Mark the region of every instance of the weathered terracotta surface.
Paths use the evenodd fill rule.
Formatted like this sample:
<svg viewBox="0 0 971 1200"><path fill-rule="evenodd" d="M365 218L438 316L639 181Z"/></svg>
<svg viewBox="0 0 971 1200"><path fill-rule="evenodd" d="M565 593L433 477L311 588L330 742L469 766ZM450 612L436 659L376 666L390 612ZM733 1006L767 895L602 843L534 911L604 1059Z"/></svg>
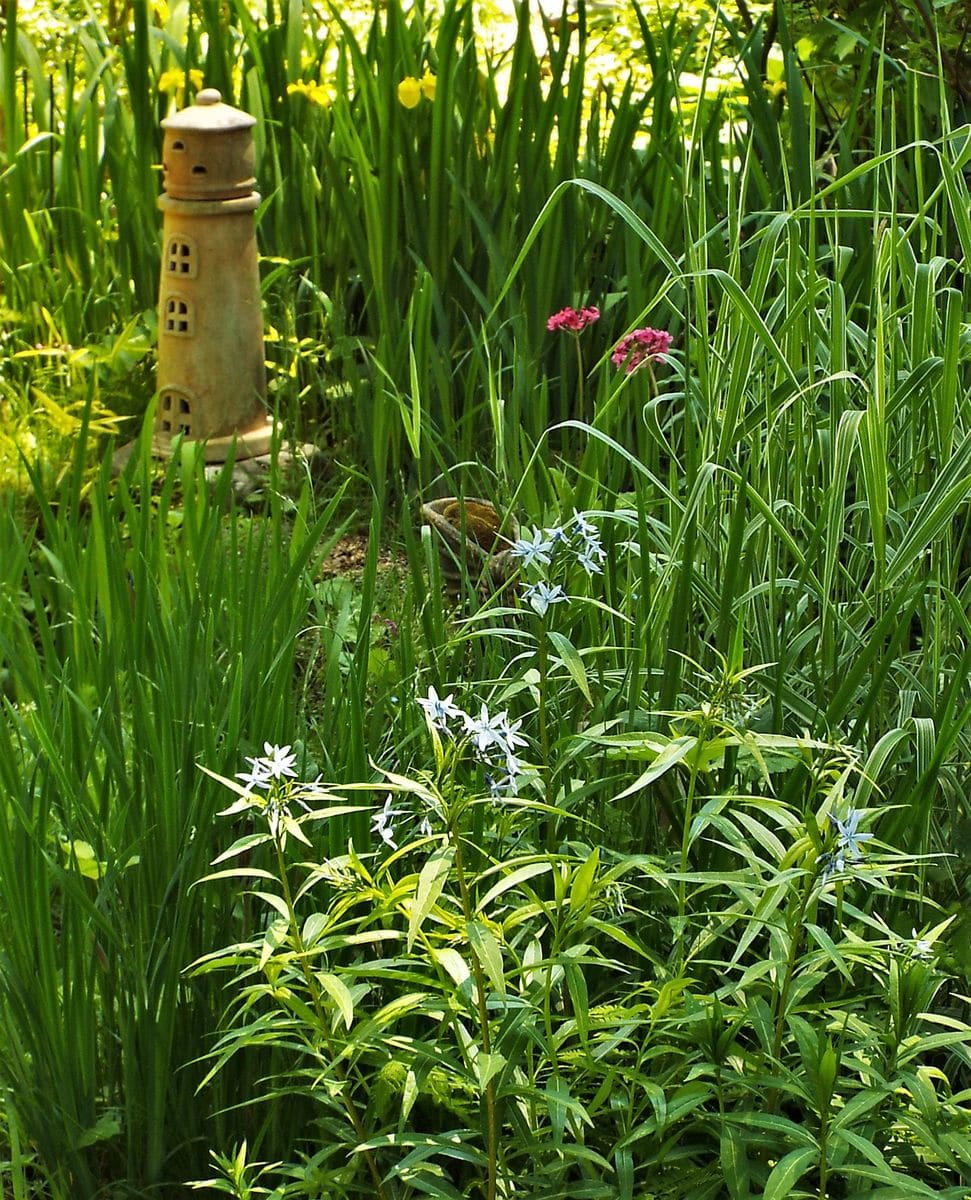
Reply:
<svg viewBox="0 0 971 1200"><path fill-rule="evenodd" d="M489 500L476 497L448 497L423 504L421 509L422 522L431 526L437 533L442 576L446 592L453 598L459 596L470 580L478 585L483 595L506 589L519 564L509 553L509 548L519 535L518 522L509 514L501 515Z"/></svg>
<svg viewBox="0 0 971 1200"><path fill-rule="evenodd" d="M252 117L224 103L213 88L199 93L196 105L162 121L165 130L163 183L166 191L158 200L164 218L160 285L157 383L158 397L152 442L157 453L168 454L172 439L179 435L206 442L205 457L210 462L224 461L232 451L238 459L264 454L269 451L274 431L265 407L266 385L261 302L254 217L261 198L253 189Z"/></svg>
<svg viewBox="0 0 971 1200"><path fill-rule="evenodd" d="M170 197L188 200L223 199L249 196L255 187L253 129L255 118L222 102L220 94L214 89L205 89L198 94L194 105L163 120L163 187Z"/></svg>

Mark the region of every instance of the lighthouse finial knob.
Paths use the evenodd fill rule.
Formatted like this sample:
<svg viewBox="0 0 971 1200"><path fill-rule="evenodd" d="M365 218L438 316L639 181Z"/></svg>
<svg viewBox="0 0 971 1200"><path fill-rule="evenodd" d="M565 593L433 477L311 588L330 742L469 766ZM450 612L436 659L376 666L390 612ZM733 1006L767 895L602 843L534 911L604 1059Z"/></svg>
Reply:
<svg viewBox="0 0 971 1200"><path fill-rule="evenodd" d="M222 96L218 89L214 88L207 88L200 91L197 95L195 101L197 105L212 105L219 104L222 100Z"/></svg>

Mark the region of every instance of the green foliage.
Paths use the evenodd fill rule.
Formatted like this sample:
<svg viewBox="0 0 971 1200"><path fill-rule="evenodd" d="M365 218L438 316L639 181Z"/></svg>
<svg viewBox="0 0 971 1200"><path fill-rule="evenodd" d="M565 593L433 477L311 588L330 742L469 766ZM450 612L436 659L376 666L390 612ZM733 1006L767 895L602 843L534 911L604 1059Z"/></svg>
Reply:
<svg viewBox="0 0 971 1200"><path fill-rule="evenodd" d="M360 789L333 789L265 775L254 793L224 778L238 798L225 815L251 814L257 825L216 858L217 882L233 874L267 909L261 933L203 958L195 972L231 971L238 989L207 1080L218 1079L239 1056L272 1043L283 1053L279 1072L258 1095L270 1107L297 1089L314 1104L307 1126L293 1130L294 1158L281 1169L263 1168L279 1197L377 1193L379 1197L529 1194L536 1197L724 1194L706 1185L717 1163L730 1196L825 1195L832 1182L889 1195L963 1195L971 1111L942 1062L971 1066L971 1026L931 1010L944 980L928 957L951 921L943 921L922 942L902 939L854 904L862 887L898 891L914 857L853 849L835 875L832 820L866 779L832 747L791 744L788 771L806 763L814 777L797 810L764 794L712 795L695 818L685 813L684 846L706 866L610 851L568 836L574 822L530 798L493 802L466 785L470 741L451 742L447 717L432 723L438 769L435 778L411 780L389 773L365 790L387 794L372 823L388 845L309 861L311 829L340 817ZM538 854L528 834L531 817L562 817L557 851ZM725 738L709 735L691 745L693 767L725 758ZM777 740L749 733L740 742L762 767L782 749ZM222 1176L205 1182L238 1197L239 1156L221 1159ZM261 843L273 848L267 868L225 868ZM303 862L290 864L286 848L297 841Z"/></svg>
<svg viewBox="0 0 971 1200"><path fill-rule="evenodd" d="M477 34L469 6L343 8L201 3L72 7L70 36L24 25L23 8L4 6L0 76L0 296L3 306L0 676L0 1147L4 1195L75 1200L202 1186L227 1195L637 1196L964 1196L971 1171L968 1122L971 853L969 644L969 131L957 96L961 6L938 8L937 45L907 40L924 4L902 0L878 23L867 6L740 5L702 21L699 5L627 11L615 24L633 70L598 75L605 15L591 6L559 21L521 9L506 52ZM142 444L119 481L97 463L121 413L140 414L151 394L160 118L200 79L256 115L271 408L287 430L330 449L324 481L270 479L245 507L185 447L159 472ZM412 520L417 499L487 497L505 531L501 593L468 576L453 604L435 531ZM215 815L230 775L283 739L311 791L233 785L234 844ZM321 579L320 561L348 522L369 532L359 579ZM425 724L414 701L431 683L502 726ZM631 373L610 361L621 336L646 325L671 332L672 348ZM566 305L597 305L600 316L571 338L546 322Z"/></svg>
<svg viewBox="0 0 971 1200"><path fill-rule="evenodd" d="M202 1154L192 1060L205 1052L219 996L185 983L181 968L209 945L237 902L230 889L198 906L187 891L210 858L211 801L193 767L200 757L220 764L226 751L291 724L296 648L312 586L307 565L333 524L336 499L315 514L307 491L285 528L279 501L264 521L222 514L230 477L222 478L215 501L208 499L201 464L189 453L173 462L156 489L147 455L136 454L124 479L112 485L107 464L86 504L82 502L83 432L74 467L56 493L34 492L38 518L25 530L10 500L5 503L0 535L7 564L0 645L7 670L2 733L3 789L0 897L4 920L0 1015L10 1127L37 1152L55 1196L94 1197L111 1178L142 1190L184 1172ZM351 737L353 700L342 695L342 723Z"/></svg>
<svg viewBox="0 0 971 1200"><path fill-rule="evenodd" d="M938 78L946 86L949 105L957 116L966 115L971 98L968 80L971 10L959 0L934 3L929 0L896 0L889 4L868 0L821 5L813 0L795 0L789 17L798 48L810 75L818 79L827 102L834 105L834 115L843 116L855 86L851 76L872 61L874 54L886 58L889 79L901 83L910 69L926 77L925 103L929 114L936 108Z"/></svg>

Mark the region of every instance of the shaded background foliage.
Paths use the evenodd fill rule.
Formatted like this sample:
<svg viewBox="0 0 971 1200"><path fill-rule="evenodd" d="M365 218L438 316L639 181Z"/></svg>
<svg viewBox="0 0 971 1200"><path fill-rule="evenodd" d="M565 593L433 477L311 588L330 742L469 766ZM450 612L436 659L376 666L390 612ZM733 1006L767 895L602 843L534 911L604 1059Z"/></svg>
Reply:
<svg viewBox="0 0 971 1200"><path fill-rule="evenodd" d="M310 4L51 9L73 21L46 43L8 2L3 12L0 285L3 305L2 435L24 494L4 493L4 836L0 900L10 928L3 944L4 1111L29 1163L15 1179L61 1196L123 1195L180 1183L204 1171L208 1146L256 1138L267 1159L293 1154L292 1128L314 1133L306 1096L287 1098L266 1118L259 1105L232 1104L291 1059L271 1044L195 1099L227 996L214 976L188 979L183 967L235 936L250 936L255 905L230 881L186 892L222 847L198 761L230 777L266 738L297 742L309 776L372 778L373 763L404 770L427 766L425 732L411 704L426 682L475 681L531 720L539 642L518 614L456 627L436 575L436 554L410 513L415 493L489 495L537 526L579 509L599 513L610 552L593 604L571 608L556 631L545 739L549 780L572 820L596 820L606 843L630 860L654 854L636 890L653 976L623 1014L632 1033L663 1019L662 1100L678 1097L669 1125L633 1070L627 1078L638 1123L617 1135L616 1168L633 1189L633 1151L664 1173L671 1192L710 1171L726 1095L739 1108L718 1153L734 1163L750 1155L761 1188L770 1151L738 1132L763 1117L761 1073L811 1065L823 1077L834 1046L810 1045L772 981L717 1010L716 983L739 912L723 916L699 997L665 961L696 795L711 793L716 840L697 851L730 910L733 856L773 895L796 897L778 929L760 908L752 963L801 964L800 899L762 861L718 802L756 789L736 747L721 743L710 718L742 706L754 736L809 735L836 746L836 761L773 764L764 844L808 822L849 760L866 764L853 801L879 806L879 836L916 854L946 853L850 915L867 925L877 907L894 938L949 914L956 919L938 971L917 989L929 1003L945 978L967 979L971 698L968 128L950 63L967 30L960 4L936 9L932 39L920 5L686 7L627 11L618 24L630 73L595 69L604 13L581 7L573 19L534 21L523 11L507 52L477 38L471 10L394 5L351 25L341 13ZM160 481L145 458L115 485L96 436L139 414L153 388L151 353L158 265L158 123L173 101L165 87L201 78L257 116L271 403L288 431L330 444L330 475L292 504L274 479L253 512L209 501L198 463L177 460ZM927 1135L898 1090L897 1046L920 1027L901 997L891 1039L854 1026L856 1062L878 1048L910 1133L886 1123L887 1143L937 1186L957 1177L946 1137L961 1113L907 1081L926 1106ZM805 971L844 1014L863 996L880 1021L890 984L863 954L848 970L859 992L830 964L823 935ZM615 340L636 324L671 329L676 347L651 386L608 365ZM370 541L360 586L322 585L319 561L346 519L369 522ZM593 847L571 844L563 853L562 886L605 925ZM693 774L677 764L617 802L663 749L703 725L714 748ZM564 304L598 303L603 314L578 349L545 325ZM727 1045L748 1065L725 1091L678 1092L687 1069L717 1075ZM403 75L437 75L436 99L406 110L396 96ZM362 815L330 829L328 851L367 844ZM607 1104L609 1087L575 1046L585 1101ZM407 566L382 583L379 542L401 546ZM792 1086L786 1097L819 1124L827 1106ZM581 944L579 922L562 906L563 947ZM704 947L707 879L690 919ZM398 921L393 879L374 911ZM939 1048L956 1089L967 1060ZM511 930L506 971L527 975ZM325 107L293 86L324 84Z"/></svg>
<svg viewBox="0 0 971 1200"><path fill-rule="evenodd" d="M195 72L260 118L261 184L267 199L260 220L270 321L282 339L271 347L281 372L296 371L301 401L292 418L331 428L339 442L350 434L340 415L346 388L374 386L360 359L373 355L401 391L409 386L408 349L395 334L414 313L420 335L449 365L463 360L486 318L507 365L515 357L552 367L542 316L568 300L626 294L635 312L662 286L667 268L659 262L631 266L630 231L580 192L563 199L499 310L490 307L524 239L557 181L577 175L614 190L677 255L698 236L680 201L690 185L677 146L685 119L692 120L696 161L704 166L705 231L728 217L722 133L730 116L752 128L761 168L749 170L733 205L750 221L790 200L803 201L827 177L847 175L880 139L880 111L894 112L898 140L941 135L942 106L961 122L960 71L946 76L941 94L932 68L940 55L958 61L967 32L967 5L952 4L928 17L924 0L890 6L790 4L713 8L696 2L669 16L663 9L628 10L609 36L596 9L550 23L532 39L527 8L511 50L491 57L474 35L472 8L451 7L440 25L431 10L346 26L326 8L269 6L257 20L246 5L124 5L104 16L56 5L50 14L63 66L50 73L40 46L14 27L4 41L3 101L6 205L4 303L19 318L8 334L8 353L47 351L83 345L112 382L114 408L136 411L152 388L148 367L131 377L131 361L151 339L157 267L159 121L172 101L157 85L164 71ZM448 367L420 380L430 418L443 434L465 424L464 447L482 409L472 393L459 405ZM428 67L439 72L443 89L437 101L407 112L395 101L398 80ZM298 80L324 78L337 102L325 110L286 90ZM591 90L588 55L602 67L604 44L636 69L605 71ZM36 304L56 278L75 281L56 307ZM519 404L535 390L536 370L509 382ZM845 200L865 208L874 197L870 175ZM778 128L794 147L790 171L781 171ZM694 96L673 86L689 73L705 80ZM570 412L540 409L532 433ZM895 183L904 206L915 183L898 173ZM864 279L870 254L862 243L853 247ZM724 266L717 239L709 240L711 266ZM904 70L916 61L925 76Z"/></svg>

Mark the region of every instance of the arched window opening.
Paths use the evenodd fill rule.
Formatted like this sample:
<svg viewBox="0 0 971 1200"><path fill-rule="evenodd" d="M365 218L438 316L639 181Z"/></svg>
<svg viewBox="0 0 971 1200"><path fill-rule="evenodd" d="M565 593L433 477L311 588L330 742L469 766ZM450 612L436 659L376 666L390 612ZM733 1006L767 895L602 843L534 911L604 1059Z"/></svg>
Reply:
<svg viewBox="0 0 971 1200"><path fill-rule="evenodd" d="M170 296L166 301L164 327L166 333L176 336L190 337L194 335L194 315L192 302L180 296Z"/></svg>
<svg viewBox="0 0 971 1200"><path fill-rule="evenodd" d="M191 401L187 393L177 388L163 388L160 393L158 415L158 427L162 432L174 435L181 434L191 437Z"/></svg>
<svg viewBox="0 0 971 1200"><path fill-rule="evenodd" d="M183 235L170 238L167 244L164 259L166 272L184 278L195 278L198 271L198 254L196 245L193 239Z"/></svg>

